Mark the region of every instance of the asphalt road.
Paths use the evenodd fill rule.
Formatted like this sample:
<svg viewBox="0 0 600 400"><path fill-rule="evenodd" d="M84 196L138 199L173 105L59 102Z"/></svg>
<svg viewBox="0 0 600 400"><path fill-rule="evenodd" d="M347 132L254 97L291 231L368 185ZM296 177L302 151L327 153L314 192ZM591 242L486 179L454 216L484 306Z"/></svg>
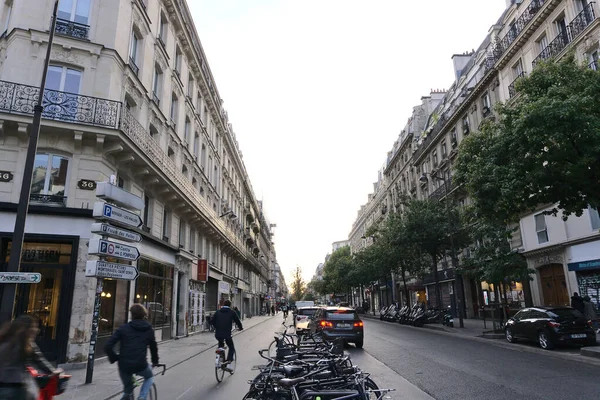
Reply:
<svg viewBox="0 0 600 400"><path fill-rule="evenodd" d="M364 350L392 370L436 399L483 399L487 400L502 399L585 399L600 398L600 366L559 358L532 350L529 344L517 344L500 347L484 341L476 341L455 336L451 334L440 334L426 329L409 327L375 320L366 320Z"/></svg>
<svg viewBox="0 0 600 400"><path fill-rule="evenodd" d="M227 375L222 383L217 384L214 371L214 348L169 369L165 376L157 376L155 381L158 389L159 399L174 400L222 399L227 400L241 399L249 388L247 381L256 376L257 372L252 370L252 366L266 363L256 352L260 349L267 348L273 338L275 330L281 331L281 318L276 318L246 330L234 337L234 341L238 356L238 362L235 375ZM367 351L350 348L352 360L365 371L371 373L373 378L380 388L394 388L398 390L389 394L386 399L426 400L432 398L407 381L370 355ZM291 324L291 316L287 319Z"/></svg>

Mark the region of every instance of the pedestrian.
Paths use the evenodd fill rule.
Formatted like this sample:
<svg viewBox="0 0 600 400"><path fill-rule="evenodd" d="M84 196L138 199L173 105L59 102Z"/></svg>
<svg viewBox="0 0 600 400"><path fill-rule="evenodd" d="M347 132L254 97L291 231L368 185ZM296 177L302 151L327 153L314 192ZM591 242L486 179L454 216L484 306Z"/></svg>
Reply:
<svg viewBox="0 0 600 400"><path fill-rule="evenodd" d="M237 315L239 320L240 319L241 321L241 313L237 306L236 307L235 305L234 310Z"/></svg>
<svg viewBox="0 0 600 400"><path fill-rule="evenodd" d="M0 398L4 400L37 400L39 395L39 389L34 377L27 369L27 365L32 365L45 374L54 375L62 373L62 369L55 369L44 357L35 342L39 329L38 320L30 315L21 315L11 322L6 322L0 331Z"/></svg>
<svg viewBox="0 0 600 400"><path fill-rule="evenodd" d="M597 318L597 314L595 306L591 301L591 297L587 295L583 297L584 309L584 313L583 313L585 317L588 321L595 321Z"/></svg>
<svg viewBox="0 0 600 400"><path fill-rule="evenodd" d="M157 346L154 331L151 325L147 320L148 313L146 309L143 305L137 303L131 306L130 311L132 320L128 323L120 326L117 330L110 338L105 345L104 349L111 364L118 361L118 368L120 377L124 387L123 395L120 400L127 400L132 398L134 386L133 374L143 377L144 381L141 387L138 400L146 400L153 382L153 374L151 366L147 363L147 349L150 348L152 364L153 366L158 365L159 361ZM120 353L116 354L114 347L118 343L120 343Z"/></svg>
<svg viewBox="0 0 600 400"><path fill-rule="evenodd" d="M584 305L583 300L576 291L573 295L571 298L571 307L572 307L577 310L583 314L584 312Z"/></svg>
<svg viewBox="0 0 600 400"><path fill-rule="evenodd" d="M273 304L271 307L271 314L274 315L275 315L275 307Z"/></svg>

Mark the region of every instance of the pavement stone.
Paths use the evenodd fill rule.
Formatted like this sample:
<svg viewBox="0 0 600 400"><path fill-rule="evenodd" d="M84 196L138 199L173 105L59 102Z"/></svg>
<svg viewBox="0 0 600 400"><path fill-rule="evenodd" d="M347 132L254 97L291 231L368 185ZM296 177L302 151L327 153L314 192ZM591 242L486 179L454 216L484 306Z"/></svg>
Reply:
<svg viewBox="0 0 600 400"><path fill-rule="evenodd" d="M116 364L109 364L106 356L95 360L92 384L85 384L86 369L79 366L71 366L77 369L65 369L66 373L72 375L67 392L55 398L59 400L103 400L117 397L122 388ZM213 332L200 332L186 337L160 342L158 348L160 363L166 364L168 370L206 351L216 347L216 340ZM243 321L244 331L249 329L273 318L281 317L281 313L274 316L254 316ZM241 332L234 332L234 337Z"/></svg>

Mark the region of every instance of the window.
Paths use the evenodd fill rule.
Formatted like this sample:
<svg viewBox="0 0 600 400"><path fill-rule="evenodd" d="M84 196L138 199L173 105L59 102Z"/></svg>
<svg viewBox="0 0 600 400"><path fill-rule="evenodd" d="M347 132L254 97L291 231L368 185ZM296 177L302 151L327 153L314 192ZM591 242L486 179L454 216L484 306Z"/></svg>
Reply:
<svg viewBox="0 0 600 400"><path fill-rule="evenodd" d="M187 116L185 120L184 131L184 145L187 147L189 145L190 137L191 124L189 119Z"/></svg>
<svg viewBox="0 0 600 400"><path fill-rule="evenodd" d="M124 189L125 185L125 180L120 175L117 180L117 186L122 189Z"/></svg>
<svg viewBox="0 0 600 400"><path fill-rule="evenodd" d="M437 150L433 151L432 157L433 165L435 168L438 164L438 159Z"/></svg>
<svg viewBox="0 0 600 400"><path fill-rule="evenodd" d="M588 58L590 68L597 71L600 70L600 66L598 62L599 57L598 54L598 50L596 50L589 55L589 60Z"/></svg>
<svg viewBox="0 0 600 400"><path fill-rule="evenodd" d="M598 210L599 209L588 207L589 213L590 211L591 224L592 230L600 230L600 216Z"/></svg>
<svg viewBox="0 0 600 400"><path fill-rule="evenodd" d="M194 84L194 80L192 74L190 74L189 73L188 78L187 95L191 101L193 100Z"/></svg>
<svg viewBox="0 0 600 400"><path fill-rule="evenodd" d="M196 233L194 229L192 227L190 230L189 250L191 253L195 253L196 251Z"/></svg>
<svg viewBox="0 0 600 400"><path fill-rule="evenodd" d="M203 168L203 170L206 166L207 156L207 150L205 145L203 143L201 150L201 168Z"/></svg>
<svg viewBox="0 0 600 400"><path fill-rule="evenodd" d="M46 154L37 154L35 157L33 175L31 189L31 199L51 203L60 203L64 205L69 161L69 159L60 155Z"/></svg>
<svg viewBox="0 0 600 400"><path fill-rule="evenodd" d="M178 76L181 74L182 60L182 55L180 50L178 46L176 49L175 60L175 71Z"/></svg>
<svg viewBox="0 0 600 400"><path fill-rule="evenodd" d="M491 102L490 97L488 92L485 92L481 99L482 105L482 113L483 117L487 117L490 114L491 110Z"/></svg>
<svg viewBox="0 0 600 400"><path fill-rule="evenodd" d="M447 145L445 139L441 147L441 154L443 158L445 158L447 154Z"/></svg>
<svg viewBox="0 0 600 400"><path fill-rule="evenodd" d="M193 150L193 154L196 159L198 158L199 147L199 143L200 139L199 134L196 132L194 136Z"/></svg>
<svg viewBox="0 0 600 400"><path fill-rule="evenodd" d="M132 31L131 38L130 61L131 60L134 64L138 64L137 63L138 50L139 40L135 31Z"/></svg>
<svg viewBox="0 0 600 400"><path fill-rule="evenodd" d="M547 48L548 44L548 40L546 35L541 36L536 42L538 52L540 53Z"/></svg>
<svg viewBox="0 0 600 400"><path fill-rule="evenodd" d="M161 12L159 19L159 30L158 34L159 44L160 42L163 46L166 46L167 35L168 29L168 24L166 16Z"/></svg>
<svg viewBox="0 0 600 400"><path fill-rule="evenodd" d="M46 84L46 89L78 94L80 90L81 76L81 71L76 70L61 66L54 66L50 65L48 69Z"/></svg>
<svg viewBox="0 0 600 400"><path fill-rule="evenodd" d="M151 216L150 211L150 198L146 195L144 195L144 203L143 218L144 224L146 227L150 227L150 220Z"/></svg>
<svg viewBox="0 0 600 400"><path fill-rule="evenodd" d="M462 120L463 134L464 135L466 136L470 131L470 125L468 116L464 116Z"/></svg>
<svg viewBox="0 0 600 400"><path fill-rule="evenodd" d="M63 20L75 22L80 24L89 25L90 0L60 0L58 10L57 17Z"/></svg>
<svg viewBox="0 0 600 400"><path fill-rule="evenodd" d="M516 79L522 76L524 73L522 61L522 59L520 59L513 65L512 69L513 73L513 79Z"/></svg>
<svg viewBox="0 0 600 400"><path fill-rule="evenodd" d="M567 44L569 42L567 30L567 25L564 16L555 21L556 31L557 31L557 35L562 38L563 44Z"/></svg>
<svg viewBox="0 0 600 400"><path fill-rule="evenodd" d="M539 244L547 243L549 241L545 219L545 215L540 213L534 216L535 222L535 227Z"/></svg>
<svg viewBox="0 0 600 400"><path fill-rule="evenodd" d="M198 90L197 95L196 102L196 106L197 112L200 118L201 119L202 119L201 112L202 98L200 93Z"/></svg>
<svg viewBox="0 0 600 400"><path fill-rule="evenodd" d="M186 227L185 222L181 219L180 218L179 233L179 247L181 248L185 248L186 236Z"/></svg>
<svg viewBox="0 0 600 400"><path fill-rule="evenodd" d="M7 33L9 28L9 26L12 10L12 4L8 4L6 7L5 19L4 28L2 32Z"/></svg>
<svg viewBox="0 0 600 400"><path fill-rule="evenodd" d="M165 208L164 207L163 213L162 226L163 240L167 242L169 241L170 232L171 230L170 226L171 220L171 215L169 211Z"/></svg>
<svg viewBox="0 0 600 400"><path fill-rule="evenodd" d="M174 130L175 128L176 130L176 126L178 107L178 100L177 95L173 93L172 96L172 100L170 114L171 124Z"/></svg>
<svg viewBox="0 0 600 400"><path fill-rule="evenodd" d="M161 91L162 85L162 72L159 66L155 64L152 87L153 93L153 99L158 106L160 102Z"/></svg>

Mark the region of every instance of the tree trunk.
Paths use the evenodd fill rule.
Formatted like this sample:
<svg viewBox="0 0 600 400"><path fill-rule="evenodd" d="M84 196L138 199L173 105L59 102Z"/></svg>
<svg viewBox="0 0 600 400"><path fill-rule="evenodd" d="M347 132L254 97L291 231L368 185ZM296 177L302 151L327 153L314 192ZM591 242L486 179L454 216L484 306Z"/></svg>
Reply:
<svg viewBox="0 0 600 400"><path fill-rule="evenodd" d="M508 301L507 297L506 288L504 284L502 286L504 302L503 310L504 316L504 321L508 321L509 316L508 315Z"/></svg>
<svg viewBox="0 0 600 400"><path fill-rule="evenodd" d="M437 257L434 255L432 255L432 266L434 274L435 286L436 303L437 308L441 310L443 307L439 282L439 277L437 265Z"/></svg>

